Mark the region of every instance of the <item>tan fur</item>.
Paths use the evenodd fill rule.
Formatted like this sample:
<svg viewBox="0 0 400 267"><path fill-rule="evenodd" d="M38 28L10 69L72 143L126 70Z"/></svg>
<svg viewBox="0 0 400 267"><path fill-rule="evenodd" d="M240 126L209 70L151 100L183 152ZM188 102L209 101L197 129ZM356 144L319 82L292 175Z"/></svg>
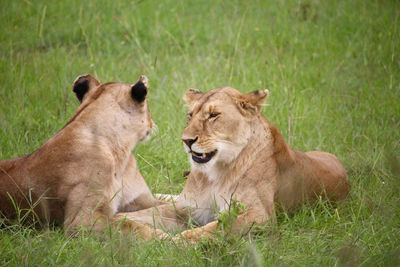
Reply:
<svg viewBox="0 0 400 267"><path fill-rule="evenodd" d="M147 139L151 132L153 124L148 107L147 100L138 101L133 98L131 93L132 87L140 85L142 91L148 88L147 78L142 75L136 84L112 83L101 84L99 80L89 74L79 77L74 83L74 87L81 104L73 117L64 128L33 153L25 156L0 162L0 214L9 219L17 218L15 204L22 212L21 217L29 210L33 210L38 216L30 216L36 219L63 223L69 234L73 233L82 225L90 229L101 230L109 218L119 211L133 211L152 207L156 201L139 171L134 157L131 152L137 142Z"/></svg>
<svg viewBox="0 0 400 267"><path fill-rule="evenodd" d="M229 86L212 90L204 94L195 90L188 90L184 98L189 104L188 122L182 136L187 152L194 151L199 155L213 151L217 151L214 157L206 163L198 163L189 155L192 168L184 188L174 204L169 204L132 213L122 213L118 215L134 221L168 229L174 229L184 226L189 216L201 227L182 232L182 236L193 242L217 230L216 216L229 208L231 199L236 199L245 205L245 212L239 216L232 226L232 231L237 233L246 229L255 223L262 223L274 216L274 207L277 206L290 210L308 201L312 201L319 197L333 201L343 199L347 196L350 189L345 169L339 159L333 155L325 152L315 151L304 153L291 149L277 129L260 114L260 109L268 94L267 90L243 94Z"/></svg>

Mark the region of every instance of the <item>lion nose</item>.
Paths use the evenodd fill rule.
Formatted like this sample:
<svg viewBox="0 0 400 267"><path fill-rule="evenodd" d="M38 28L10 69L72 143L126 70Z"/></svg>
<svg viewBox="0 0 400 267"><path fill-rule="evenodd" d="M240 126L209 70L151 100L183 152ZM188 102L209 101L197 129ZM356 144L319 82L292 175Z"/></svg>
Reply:
<svg viewBox="0 0 400 267"><path fill-rule="evenodd" d="M183 143L184 142L190 149L191 147L198 139L198 137L194 138L196 139L182 139Z"/></svg>

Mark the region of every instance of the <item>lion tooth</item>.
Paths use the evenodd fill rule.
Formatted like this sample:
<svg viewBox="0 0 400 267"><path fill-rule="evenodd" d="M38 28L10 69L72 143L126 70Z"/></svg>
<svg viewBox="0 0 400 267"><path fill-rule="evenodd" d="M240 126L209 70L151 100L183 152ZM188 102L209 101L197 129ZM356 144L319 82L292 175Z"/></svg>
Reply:
<svg viewBox="0 0 400 267"><path fill-rule="evenodd" d="M204 154L203 152L202 157L205 158L206 156L205 152Z"/></svg>

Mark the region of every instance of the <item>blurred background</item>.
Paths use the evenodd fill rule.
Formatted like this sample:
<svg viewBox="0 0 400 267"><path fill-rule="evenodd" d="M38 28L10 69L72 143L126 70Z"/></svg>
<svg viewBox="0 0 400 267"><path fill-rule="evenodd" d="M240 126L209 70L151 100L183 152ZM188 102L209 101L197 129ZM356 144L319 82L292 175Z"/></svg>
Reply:
<svg viewBox="0 0 400 267"><path fill-rule="evenodd" d="M131 1L80 1L0 0L0 159L20 156L32 152L63 127L79 105L72 91L72 83L77 76L87 73L97 76L102 82L117 81L132 83L143 73L150 79L149 99L151 112L159 130L152 140L137 147L134 151L142 173L153 192L178 193L185 183L182 173L190 168L180 138L186 119L186 109L181 97L189 87L206 91L217 87L231 86L243 92L268 88L270 94L263 112L267 119L277 126L293 148L300 150L325 150L338 156L347 168L353 188L350 199L341 205L337 217L332 209L325 213L321 207L303 210L296 215L278 214L280 230L270 238L268 234L259 236L254 244L248 240L232 244L206 246L199 252L192 248L184 256L172 248L151 251L150 244L139 253L137 248L132 248L139 256L145 253L159 259L151 263L164 265L183 264L176 257L192 264L229 264L335 265L340 264L389 265L399 263L399 218L400 82L400 2L393 0L320 1L316 0L266 1L157 1L153 0ZM24 262L10 255L28 254L34 264L50 263L52 251L59 251L58 264L74 262L59 250L66 241L61 233L49 234L53 248L43 249L40 257L29 253L29 248L39 249L43 236L35 232L33 238L24 239L19 232L1 231L0 253L5 255L4 262ZM93 249L93 254L107 264L111 260L99 250ZM120 259L122 263L144 263L132 256ZM69 243L67 247L85 255L88 251ZM319 254L317 258L308 258L314 253Z"/></svg>

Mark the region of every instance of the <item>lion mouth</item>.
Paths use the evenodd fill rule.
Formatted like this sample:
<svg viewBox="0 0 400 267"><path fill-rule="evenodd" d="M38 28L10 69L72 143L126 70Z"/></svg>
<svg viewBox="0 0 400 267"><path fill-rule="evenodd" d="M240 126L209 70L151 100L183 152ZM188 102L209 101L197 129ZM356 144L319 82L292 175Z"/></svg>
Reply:
<svg viewBox="0 0 400 267"><path fill-rule="evenodd" d="M217 152L217 150L214 150L214 151L207 153L199 153L192 151L190 151L191 155L192 155L192 159L197 163L203 164L201 163L206 163L212 159L215 155Z"/></svg>

